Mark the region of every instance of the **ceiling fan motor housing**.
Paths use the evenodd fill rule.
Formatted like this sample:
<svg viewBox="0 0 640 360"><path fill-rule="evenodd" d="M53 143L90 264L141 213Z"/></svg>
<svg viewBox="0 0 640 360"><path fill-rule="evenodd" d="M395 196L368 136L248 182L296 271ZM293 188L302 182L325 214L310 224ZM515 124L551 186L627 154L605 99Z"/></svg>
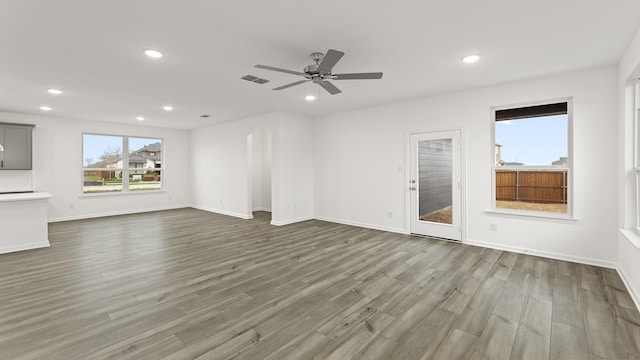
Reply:
<svg viewBox="0 0 640 360"><path fill-rule="evenodd" d="M316 63L314 64L309 65L304 68L304 72L311 75L315 75L320 74L318 70L319 65L322 60L323 60L324 56L324 54L320 52L315 52L311 54L311 56L312 60ZM324 72L323 74L320 75L324 75Z"/></svg>
<svg viewBox="0 0 640 360"><path fill-rule="evenodd" d="M310 74L318 74L318 72L317 70L319 65L317 64L313 64L309 65L304 68L304 72Z"/></svg>

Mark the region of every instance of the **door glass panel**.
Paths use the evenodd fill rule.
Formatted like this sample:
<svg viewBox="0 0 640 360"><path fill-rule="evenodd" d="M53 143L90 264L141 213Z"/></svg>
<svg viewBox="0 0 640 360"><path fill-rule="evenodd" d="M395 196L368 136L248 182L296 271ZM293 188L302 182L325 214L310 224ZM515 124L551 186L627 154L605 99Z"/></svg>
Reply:
<svg viewBox="0 0 640 360"><path fill-rule="evenodd" d="M452 213L453 190L452 185L453 157L452 146L452 139L441 139L437 140L430 140L418 141L418 160L419 220L433 222L448 224L453 224Z"/></svg>

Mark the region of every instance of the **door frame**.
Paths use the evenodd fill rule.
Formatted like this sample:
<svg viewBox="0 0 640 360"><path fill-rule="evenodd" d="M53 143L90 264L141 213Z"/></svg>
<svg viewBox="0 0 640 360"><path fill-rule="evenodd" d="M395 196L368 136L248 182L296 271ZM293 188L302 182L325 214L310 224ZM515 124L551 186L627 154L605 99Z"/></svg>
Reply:
<svg viewBox="0 0 640 360"><path fill-rule="evenodd" d="M405 134L405 179L404 183L405 201L405 233L411 235L411 201L412 191L410 190L411 184L411 137L415 135L455 131L460 132L460 195L461 199L460 210L460 225L461 239L459 243L467 244L467 229L466 192L467 188L466 183L466 134L464 128L437 128L423 131L410 132ZM418 233L412 235L420 236Z"/></svg>

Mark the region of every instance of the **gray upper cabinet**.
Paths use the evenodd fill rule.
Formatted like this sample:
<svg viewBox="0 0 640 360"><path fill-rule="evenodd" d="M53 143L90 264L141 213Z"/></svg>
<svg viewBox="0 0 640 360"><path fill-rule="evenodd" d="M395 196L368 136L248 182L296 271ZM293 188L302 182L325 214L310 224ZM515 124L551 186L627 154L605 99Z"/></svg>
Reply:
<svg viewBox="0 0 640 360"><path fill-rule="evenodd" d="M32 170L32 133L33 125L20 124L0 123L0 144L4 150L0 152L0 170Z"/></svg>

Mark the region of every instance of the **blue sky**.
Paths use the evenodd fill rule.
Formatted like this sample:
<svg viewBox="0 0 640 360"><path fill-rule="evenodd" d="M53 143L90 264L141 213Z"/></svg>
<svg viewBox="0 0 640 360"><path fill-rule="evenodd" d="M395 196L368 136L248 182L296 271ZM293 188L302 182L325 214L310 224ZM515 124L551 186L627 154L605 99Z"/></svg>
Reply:
<svg viewBox="0 0 640 360"><path fill-rule="evenodd" d="M502 160L508 162L519 162L528 165L550 165L561 157L566 157L568 153L568 115L549 116L496 122L495 127L495 143L502 145L501 152Z"/></svg>
<svg viewBox="0 0 640 360"><path fill-rule="evenodd" d="M122 151L123 146L122 137L118 136L84 134L83 137L83 162L86 167L88 165L86 161L87 158L91 158L94 163L100 161L100 156L109 148L114 149L118 148ZM142 138L129 137L129 150L132 151L136 150L153 143L161 141L160 139Z"/></svg>

